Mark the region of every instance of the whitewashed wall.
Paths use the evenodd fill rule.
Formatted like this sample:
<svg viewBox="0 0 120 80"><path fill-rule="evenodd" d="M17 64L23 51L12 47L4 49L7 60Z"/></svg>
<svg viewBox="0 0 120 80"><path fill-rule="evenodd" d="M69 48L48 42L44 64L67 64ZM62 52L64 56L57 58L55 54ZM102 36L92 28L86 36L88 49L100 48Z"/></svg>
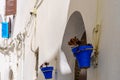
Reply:
<svg viewBox="0 0 120 80"><path fill-rule="evenodd" d="M13 75L15 75L14 77L15 79L17 75L16 72L16 65L15 67L16 61L16 55L14 53L11 55L9 56L12 56L11 61L10 63L10 59L8 55L3 55L0 51L0 80L9 80L9 70L10 72L9 67L11 64L11 70L12 68L15 74ZM5 0L0 0L0 14L2 18L3 23L5 21L4 17L5 18L4 16L5 12ZM3 46L3 38L1 36L1 28L2 30L1 26L1 22L0 25L0 46ZM11 17L13 16L8 16ZM8 20L7 19L7 21L8 21Z"/></svg>
<svg viewBox="0 0 120 80"><path fill-rule="evenodd" d="M94 26L96 17L96 0L90 0L92 1L86 0L71 0L70 3L70 7L67 6L69 6L69 0L63 0L65 1L57 0L45 0L40 8L39 7L38 14L38 21L37 26L38 24L37 30L39 31L37 31L39 39L37 39L37 41L39 44L40 49L40 53L47 53L49 56L51 52L52 53L55 54L56 52L55 50L59 48L59 46L62 41L61 35L62 36L63 35L65 27L67 20L72 13L77 10L78 11L80 11L83 17L85 24L85 26L87 33L88 42L91 42L92 38L92 30ZM120 0L101 0L103 1L102 17L103 21L102 26L102 32L100 46L99 65L97 69L93 69L93 68L88 69L88 79L91 80L119 80L120 78L119 74L120 72L119 68L120 66L119 60L120 54L119 55L120 43L119 31L120 21L120 16L119 18L120 11L119 6ZM19 31L22 31L27 20L29 16L29 12L32 10L33 6L35 0L18 0L18 4L16 20L14 33L14 37ZM35 59L34 55L28 48L26 49L27 53L25 54L23 78L24 79L20 78L22 77L22 73L18 73L17 78L18 76L17 80L32 80L35 79L35 70L34 72ZM0 54L0 71L3 72L2 77L1 75L1 80L8 80L8 67L4 67L8 65L8 58L6 59L7 56L4 56ZM50 45L54 42L59 44L54 44L56 45L53 46L57 48L53 50L51 48L49 51L49 48L48 43ZM54 40L50 39L46 36L49 34L49 32L52 37L58 37ZM44 34L44 30L47 31L45 30L49 31L45 34L44 35L39 33L39 32L43 32ZM40 55L40 59L42 59L44 60L43 56L47 58L45 55ZM46 52L44 52L45 47L47 48ZM19 68L18 72L22 71L20 69L22 68ZM38 61L40 62L39 65L44 61ZM29 47L29 45L27 42L27 47ZM0 3L2 3L2 0L0 0ZM68 8L69 8L69 13L66 12L68 12ZM45 45L44 42L47 42ZM41 76L41 80L43 80ZM53 55L51 58L54 57Z"/></svg>
<svg viewBox="0 0 120 80"><path fill-rule="evenodd" d="M120 8L119 2L120 4L120 0L103 0L103 14L102 19L103 17L102 32L101 40L100 49L100 53L98 72L98 80L119 80L120 78L119 74L120 72L120 68L119 70L120 65L119 61L120 55L119 51L120 49L120 39L119 35L120 31L120 26L119 28L120 24L119 22L120 20L120 16L119 18L120 11L119 6Z"/></svg>
<svg viewBox="0 0 120 80"><path fill-rule="evenodd" d="M120 2L119 0L102 0L102 31L101 39L100 44L100 49L99 60L99 64L97 69L93 69L93 68L88 69L88 80L119 80L120 78L119 74L120 72L119 68L120 66L119 60L120 54L119 55L120 43L120 39L119 35L120 29L119 30L120 22L119 24L120 16L119 18L120 10L119 8L120 6L119 4ZM85 23L86 31L87 29L87 34L88 42L91 42L92 38L91 40L92 30L95 23L96 9L96 1L94 0L90 1L86 0L83 1L83 0L80 1L76 0L76 2L74 1L70 3L75 4L72 7L78 10L82 13ZM76 6L77 8L74 7ZM80 9L77 9L78 8Z"/></svg>

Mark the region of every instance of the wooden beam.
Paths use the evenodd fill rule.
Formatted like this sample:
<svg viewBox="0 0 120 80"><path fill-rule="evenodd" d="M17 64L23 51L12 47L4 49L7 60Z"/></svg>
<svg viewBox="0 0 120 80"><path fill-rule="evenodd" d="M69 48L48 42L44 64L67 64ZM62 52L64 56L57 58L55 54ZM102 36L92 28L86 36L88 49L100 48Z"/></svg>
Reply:
<svg viewBox="0 0 120 80"><path fill-rule="evenodd" d="M80 69L78 66L78 64L76 60L75 63L75 79L73 80L87 80L87 69ZM81 39L82 43L83 44L87 44L86 33L85 31Z"/></svg>

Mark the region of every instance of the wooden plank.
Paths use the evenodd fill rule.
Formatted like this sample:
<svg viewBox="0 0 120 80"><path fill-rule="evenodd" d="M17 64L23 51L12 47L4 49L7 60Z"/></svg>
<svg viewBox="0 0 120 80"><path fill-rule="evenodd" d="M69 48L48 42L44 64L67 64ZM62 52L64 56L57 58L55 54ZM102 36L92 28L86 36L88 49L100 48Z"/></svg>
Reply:
<svg viewBox="0 0 120 80"><path fill-rule="evenodd" d="M87 69L82 69L78 68L78 64L76 60L75 63L75 79L73 80L87 80ZM82 44L86 44L87 43L86 36L86 32L85 32L82 37L81 39L82 43Z"/></svg>
<svg viewBox="0 0 120 80"><path fill-rule="evenodd" d="M6 17L8 15L15 15L16 13L17 1L18 0L6 0L6 4L5 13Z"/></svg>

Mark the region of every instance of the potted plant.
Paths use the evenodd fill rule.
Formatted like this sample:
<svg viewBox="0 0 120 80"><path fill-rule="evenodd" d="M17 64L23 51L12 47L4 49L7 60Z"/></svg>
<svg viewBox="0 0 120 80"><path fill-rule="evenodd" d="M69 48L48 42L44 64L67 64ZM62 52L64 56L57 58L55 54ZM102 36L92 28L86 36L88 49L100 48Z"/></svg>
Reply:
<svg viewBox="0 0 120 80"><path fill-rule="evenodd" d="M78 63L79 68L89 68L90 66L91 56L93 49L93 48L92 44L83 44L82 41L81 41L76 37L73 38L72 37L68 43L68 45L72 46L71 49L73 53L73 54L75 57Z"/></svg>
<svg viewBox="0 0 120 80"><path fill-rule="evenodd" d="M40 68L43 73L43 74L46 80L47 79L52 79L52 73L54 69L53 66L47 66L50 64L48 62L44 62L46 63L42 64Z"/></svg>

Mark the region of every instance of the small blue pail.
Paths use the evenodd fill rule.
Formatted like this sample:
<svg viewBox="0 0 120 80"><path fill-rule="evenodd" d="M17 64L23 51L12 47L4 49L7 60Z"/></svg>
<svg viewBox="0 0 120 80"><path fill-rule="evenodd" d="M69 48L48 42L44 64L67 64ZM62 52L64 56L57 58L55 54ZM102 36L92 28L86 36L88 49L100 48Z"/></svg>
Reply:
<svg viewBox="0 0 120 80"><path fill-rule="evenodd" d="M75 56L78 63L79 68L89 68L90 67L91 55L93 50L93 46L90 44L85 44L87 45L83 45L72 48L72 51Z"/></svg>
<svg viewBox="0 0 120 80"><path fill-rule="evenodd" d="M42 67L41 70L43 72L45 79L52 79L52 73L54 68L51 66L47 67Z"/></svg>

